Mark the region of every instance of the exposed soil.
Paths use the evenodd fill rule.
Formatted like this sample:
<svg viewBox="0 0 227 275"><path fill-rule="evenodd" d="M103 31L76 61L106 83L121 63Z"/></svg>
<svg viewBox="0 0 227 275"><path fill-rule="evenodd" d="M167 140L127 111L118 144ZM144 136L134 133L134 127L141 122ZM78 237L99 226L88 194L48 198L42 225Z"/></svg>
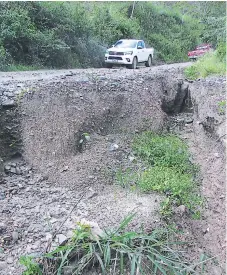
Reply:
<svg viewBox="0 0 227 275"><path fill-rule="evenodd" d="M0 253L0 275L21 274L22 269L18 262L19 256L28 254L35 255L44 251L48 240L64 221L53 243L53 247L70 236L76 222L82 219L97 222L100 227L115 227L128 214L133 211L138 213L130 228L136 230L142 223L148 230L165 225L158 213L161 196L154 194L143 194L123 188L116 184L116 172L129 166L134 158L131 145L134 135L144 130L161 131L170 125L168 114L173 119L178 118L180 128L173 129L187 141L195 163L201 166L201 191L206 199L206 206L201 219L196 222L185 215L175 217L185 233L185 239L193 243L188 250L189 260L199 259L201 252L217 257L219 264L212 264L207 274L225 274L223 268L225 260L226 241L225 236L225 117L210 105L223 99L225 83L224 78L215 78L203 83L199 82L189 83L183 78L182 69L190 64L186 63L130 70L120 68L112 70L102 69L0 73L0 93L3 101L12 102L1 109L1 123L5 123L3 133L0 138L5 140L1 156L4 160L5 172L0 184L0 209L2 218L0 224L0 239L3 243ZM191 113L173 114L181 111L184 104L189 98L189 89L198 110ZM215 120L210 133L204 126L207 115ZM84 193L83 199L65 222L68 213ZM17 130L14 134L5 139L6 126ZM14 118L14 127L10 124L9 117L17 114ZM9 147L16 138L19 146ZM202 98L198 98L197 89L203 93ZM88 133L89 139L84 138L84 133ZM215 95L209 95L216 89Z"/></svg>

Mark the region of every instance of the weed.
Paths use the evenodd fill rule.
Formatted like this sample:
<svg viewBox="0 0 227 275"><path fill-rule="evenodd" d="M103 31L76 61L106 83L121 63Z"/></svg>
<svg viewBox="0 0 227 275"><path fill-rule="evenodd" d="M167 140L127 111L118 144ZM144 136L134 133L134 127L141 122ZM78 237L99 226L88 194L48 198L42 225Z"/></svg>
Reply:
<svg viewBox="0 0 227 275"><path fill-rule="evenodd" d="M29 88L24 88L24 90L23 88L17 96L17 103L19 104L21 100L24 96L25 94L29 92Z"/></svg>
<svg viewBox="0 0 227 275"><path fill-rule="evenodd" d="M106 230L103 235L95 238L92 234L91 227L82 224L78 224L78 228L74 231L74 235L68 243L45 255L42 258L43 264L48 259L55 263L53 271L53 265L41 264L43 274L47 274L51 270L52 274L62 274L64 266L70 265L73 268L71 274L87 274L87 270L91 269L99 271L103 274L129 274L133 275L138 274L168 274L183 275L195 273L194 268L195 264L192 268L183 258L182 253L176 250L182 244L172 240L171 234L170 230L164 229L160 229L154 230L149 234L144 233L142 229L140 233L124 231L135 215L131 214L121 222L117 229ZM22 264L25 264L27 269L23 275L37 275L41 274L31 260L27 261L27 258L23 258Z"/></svg>
<svg viewBox="0 0 227 275"><path fill-rule="evenodd" d="M33 257L25 256L20 257L20 261L19 259L20 264L24 265L26 269L27 270L23 272L23 275L42 275L42 272L40 267L35 261L34 263Z"/></svg>
<svg viewBox="0 0 227 275"><path fill-rule="evenodd" d="M220 115L224 115L226 110L226 100L221 100L223 101L218 102L218 111Z"/></svg>
<svg viewBox="0 0 227 275"><path fill-rule="evenodd" d="M119 185L124 188L129 188L134 187L138 179L139 175L139 174L134 172L132 169L128 168L127 168L124 172L122 168L121 168L117 170L116 175L116 180Z"/></svg>

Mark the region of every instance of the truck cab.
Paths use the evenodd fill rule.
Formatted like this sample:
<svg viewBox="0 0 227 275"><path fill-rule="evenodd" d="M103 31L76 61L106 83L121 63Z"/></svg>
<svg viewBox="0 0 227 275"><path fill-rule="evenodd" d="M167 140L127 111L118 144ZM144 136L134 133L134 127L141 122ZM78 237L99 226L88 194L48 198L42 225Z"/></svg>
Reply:
<svg viewBox="0 0 227 275"><path fill-rule="evenodd" d="M105 62L106 66L110 68L114 65L126 65L128 68L135 69L139 63L145 63L146 67L150 67L152 63L154 50L153 48L146 48L145 44L143 40L126 39L122 39L122 40L117 41L113 46L106 51L105 56Z"/></svg>

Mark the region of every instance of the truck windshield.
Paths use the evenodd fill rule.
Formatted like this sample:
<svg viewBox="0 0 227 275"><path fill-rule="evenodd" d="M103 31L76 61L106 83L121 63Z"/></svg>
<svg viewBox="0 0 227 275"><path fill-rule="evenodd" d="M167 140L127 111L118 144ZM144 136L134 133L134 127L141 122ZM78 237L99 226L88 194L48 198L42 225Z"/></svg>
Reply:
<svg viewBox="0 0 227 275"><path fill-rule="evenodd" d="M135 48L137 44L137 41L127 41L121 40L117 42L116 43L114 46L114 47L119 48Z"/></svg>
<svg viewBox="0 0 227 275"><path fill-rule="evenodd" d="M196 49L198 50L207 49L210 47L206 46L198 46Z"/></svg>

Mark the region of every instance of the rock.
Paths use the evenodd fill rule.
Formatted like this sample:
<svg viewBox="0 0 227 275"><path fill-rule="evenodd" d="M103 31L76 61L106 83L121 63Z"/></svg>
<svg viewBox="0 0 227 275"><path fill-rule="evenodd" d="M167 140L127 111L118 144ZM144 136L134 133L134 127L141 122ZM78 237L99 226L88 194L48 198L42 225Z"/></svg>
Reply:
<svg viewBox="0 0 227 275"><path fill-rule="evenodd" d="M187 124L193 123L193 118L186 118L185 121L186 125Z"/></svg>
<svg viewBox="0 0 227 275"><path fill-rule="evenodd" d="M70 167L66 166L60 171L63 172L64 172L68 170L69 168Z"/></svg>
<svg viewBox="0 0 227 275"><path fill-rule="evenodd" d="M47 232L45 239L46 237L46 241L52 240L52 234L48 233Z"/></svg>
<svg viewBox="0 0 227 275"><path fill-rule="evenodd" d="M66 76L73 76L73 73L68 73L66 74L64 75Z"/></svg>
<svg viewBox="0 0 227 275"><path fill-rule="evenodd" d="M2 271L6 270L8 266L6 262L4 262L0 261L0 271Z"/></svg>
<svg viewBox="0 0 227 275"><path fill-rule="evenodd" d="M6 172L9 172L11 168L11 166L7 165L6 164L4 168Z"/></svg>
<svg viewBox="0 0 227 275"><path fill-rule="evenodd" d="M214 153L214 155L216 158L220 158L220 154L218 153Z"/></svg>
<svg viewBox="0 0 227 275"><path fill-rule="evenodd" d="M6 197L4 191L0 191L0 200L4 200Z"/></svg>
<svg viewBox="0 0 227 275"><path fill-rule="evenodd" d="M86 141L90 141L90 136L89 135L85 135L85 137Z"/></svg>
<svg viewBox="0 0 227 275"><path fill-rule="evenodd" d="M75 267L76 266L66 266L62 268L63 274L64 275L69 275L73 274Z"/></svg>
<svg viewBox="0 0 227 275"><path fill-rule="evenodd" d="M129 156L129 161L132 162L136 159L135 158L134 156Z"/></svg>
<svg viewBox="0 0 227 275"><path fill-rule="evenodd" d="M182 215L185 213L186 213L186 206L185 205L181 205L179 206L175 209L175 211L176 213Z"/></svg>
<svg viewBox="0 0 227 275"><path fill-rule="evenodd" d="M7 263L10 264L14 263L14 261L13 257L8 257L7 259Z"/></svg>
<svg viewBox="0 0 227 275"><path fill-rule="evenodd" d="M17 106L16 102L14 100L8 99L4 99L2 102L2 106L10 108L15 107Z"/></svg>
<svg viewBox="0 0 227 275"><path fill-rule="evenodd" d="M218 275L225 274L225 271L219 266L212 266L210 271L211 273L210 274L214 275Z"/></svg>
<svg viewBox="0 0 227 275"><path fill-rule="evenodd" d="M19 175L21 174L21 171L19 167L14 168L16 169L16 174Z"/></svg>
<svg viewBox="0 0 227 275"><path fill-rule="evenodd" d="M98 193L97 192L93 192L86 198L89 199L90 199L96 196L98 196Z"/></svg>
<svg viewBox="0 0 227 275"><path fill-rule="evenodd" d="M10 172L14 174L16 174L16 168L12 167L11 166Z"/></svg>
<svg viewBox="0 0 227 275"><path fill-rule="evenodd" d="M24 189L26 187L24 185L19 183L18 185L19 189Z"/></svg>
<svg viewBox="0 0 227 275"><path fill-rule="evenodd" d="M44 174L46 175L43 175L43 179L44 181L49 179L49 178L48 174Z"/></svg>
<svg viewBox="0 0 227 275"><path fill-rule="evenodd" d="M203 230L203 234L205 234L209 232L209 227L204 229Z"/></svg>
<svg viewBox="0 0 227 275"><path fill-rule="evenodd" d="M12 234L12 238L14 242L17 242L18 238L19 240L19 235L17 231L14 231Z"/></svg>
<svg viewBox="0 0 227 275"><path fill-rule="evenodd" d="M60 245L61 244L68 239L67 238L65 235L61 234L57 234L56 237L56 243L57 241Z"/></svg>
<svg viewBox="0 0 227 275"><path fill-rule="evenodd" d="M6 231L7 227L6 224L2 223L0 223L0 234L2 234Z"/></svg>
<svg viewBox="0 0 227 275"><path fill-rule="evenodd" d="M37 241L33 244L31 248L33 249L31 250L39 250L41 245L41 241L39 240Z"/></svg>
<svg viewBox="0 0 227 275"><path fill-rule="evenodd" d="M116 144L111 144L109 150L111 151L115 151L120 147Z"/></svg>
<svg viewBox="0 0 227 275"><path fill-rule="evenodd" d="M14 94L10 92L4 92L4 95L8 97L14 97Z"/></svg>

